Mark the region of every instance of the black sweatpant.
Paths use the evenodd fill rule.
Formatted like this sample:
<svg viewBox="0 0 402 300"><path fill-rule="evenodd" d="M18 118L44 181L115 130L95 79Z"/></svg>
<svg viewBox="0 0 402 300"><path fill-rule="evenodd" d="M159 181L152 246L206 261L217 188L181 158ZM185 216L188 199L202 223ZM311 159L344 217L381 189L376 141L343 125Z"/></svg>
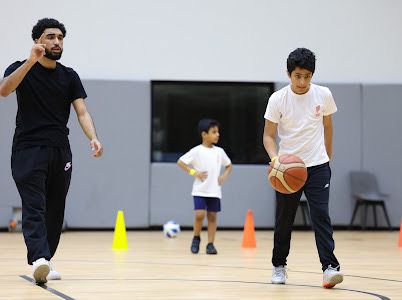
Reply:
<svg viewBox="0 0 402 300"><path fill-rule="evenodd" d="M308 177L304 187L298 192L291 194L283 194L276 191L276 198L277 202L276 211L276 217L274 237L274 246L273 250L272 263L275 267L286 264L290 248L291 233L295 217L302 193L304 190L309 205L313 229L315 233L316 244L323 272L330 265L335 268L340 265L334 254L334 250L335 246L333 238L333 231L329 214L329 194L331 171L329 163L307 168L308 173Z"/></svg>
<svg viewBox="0 0 402 300"><path fill-rule="evenodd" d="M34 146L14 151L13 150L11 162L12 174L22 200L22 225L25 242L28 251L27 258L29 264L42 257L50 260L55 253L58 245L64 219L65 201L68 191L70 183L72 168L72 156L70 148L62 148L42 146Z"/></svg>

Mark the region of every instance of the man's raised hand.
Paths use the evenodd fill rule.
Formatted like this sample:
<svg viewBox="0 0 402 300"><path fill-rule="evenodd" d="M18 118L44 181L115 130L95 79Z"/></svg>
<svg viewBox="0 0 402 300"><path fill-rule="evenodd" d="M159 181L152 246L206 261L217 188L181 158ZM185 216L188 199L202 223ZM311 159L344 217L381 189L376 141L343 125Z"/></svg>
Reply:
<svg viewBox="0 0 402 300"><path fill-rule="evenodd" d="M31 62L35 63L41 58L45 55L45 44L37 43L35 43L32 47L29 59ZM36 42L41 41L44 34L44 31L41 36L38 40L35 40Z"/></svg>
<svg viewBox="0 0 402 300"><path fill-rule="evenodd" d="M31 50L31 51L29 59L32 62L36 62L45 55L45 44L34 44Z"/></svg>

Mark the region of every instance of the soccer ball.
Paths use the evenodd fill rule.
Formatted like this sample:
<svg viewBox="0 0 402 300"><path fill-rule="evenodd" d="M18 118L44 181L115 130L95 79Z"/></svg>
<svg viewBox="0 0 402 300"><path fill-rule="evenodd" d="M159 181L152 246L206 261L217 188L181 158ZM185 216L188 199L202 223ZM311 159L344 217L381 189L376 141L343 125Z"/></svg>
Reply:
<svg viewBox="0 0 402 300"><path fill-rule="evenodd" d="M175 238L181 230L180 229L180 225L174 221L172 220L170 221L169 221L163 225L163 231L165 236L169 238Z"/></svg>

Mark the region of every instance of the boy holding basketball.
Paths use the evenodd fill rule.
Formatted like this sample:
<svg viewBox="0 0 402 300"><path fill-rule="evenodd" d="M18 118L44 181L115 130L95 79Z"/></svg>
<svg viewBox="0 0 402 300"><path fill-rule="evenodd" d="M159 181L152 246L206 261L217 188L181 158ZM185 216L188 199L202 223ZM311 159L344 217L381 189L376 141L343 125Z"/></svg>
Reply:
<svg viewBox="0 0 402 300"><path fill-rule="evenodd" d="M315 55L309 49L299 48L289 54L287 61L287 70L291 83L270 96L265 114L265 124L263 140L265 148L271 160L271 167L281 154L293 154L302 159L306 165L308 174L307 180L302 189L294 193L288 194L276 192L277 204L272 263L274 267L271 281L275 284L284 284L286 280L286 263L290 248L291 233L294 220L303 190L309 203L312 224L315 234L316 243L323 272L323 287L330 288L343 281L343 275L339 272L340 266L338 261L334 254L334 248L333 231L330 219L328 206L331 172L329 161L332 157L332 122L331 115L337 111L336 105L329 89L318 85L312 84L311 80L315 70ZM280 139L278 153L276 143L276 138L277 132Z"/></svg>
<svg viewBox="0 0 402 300"><path fill-rule="evenodd" d="M179 158L177 163L179 167L195 178L193 185L192 194L194 201L194 208L195 212L193 233L194 235L191 246L191 252L195 254L199 252L200 237L203 221L206 214L208 221L208 242L206 249L206 254L217 254L217 250L213 244L217 227L217 214L221 209L221 205L220 200L222 196L221 187L226 180L232 169L231 161L222 148L215 146L218 142L219 138L219 122L209 119L203 119L199 121L198 130L202 140L202 144L195 147ZM221 176L222 165L225 169Z"/></svg>

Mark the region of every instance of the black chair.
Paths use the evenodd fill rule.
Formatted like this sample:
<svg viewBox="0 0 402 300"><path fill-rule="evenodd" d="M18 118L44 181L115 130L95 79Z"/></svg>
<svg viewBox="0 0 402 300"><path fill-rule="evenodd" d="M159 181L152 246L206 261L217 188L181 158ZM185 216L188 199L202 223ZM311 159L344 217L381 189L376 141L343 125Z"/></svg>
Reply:
<svg viewBox="0 0 402 300"><path fill-rule="evenodd" d="M311 219L308 204L308 202L303 193L302 195L299 203L299 207L301 210L301 212L303 220L303 226L307 227L311 227Z"/></svg>
<svg viewBox="0 0 402 300"><path fill-rule="evenodd" d="M377 180L374 174L364 171L352 171L350 174L351 189L352 195L356 202L355 203L354 209L349 227L349 229L352 227L355 217L360 206L364 207L363 219L361 224L362 230L366 229L367 211L369 206L371 206L373 211L374 221L375 228L377 225L377 221L376 206L382 207L389 229L392 230L385 204L385 199L389 197L387 194L384 194L379 191Z"/></svg>
<svg viewBox="0 0 402 300"><path fill-rule="evenodd" d="M302 215L304 224L304 226L308 226L311 225L311 221L308 204L307 200L303 194L300 200L299 206L301 210Z"/></svg>

